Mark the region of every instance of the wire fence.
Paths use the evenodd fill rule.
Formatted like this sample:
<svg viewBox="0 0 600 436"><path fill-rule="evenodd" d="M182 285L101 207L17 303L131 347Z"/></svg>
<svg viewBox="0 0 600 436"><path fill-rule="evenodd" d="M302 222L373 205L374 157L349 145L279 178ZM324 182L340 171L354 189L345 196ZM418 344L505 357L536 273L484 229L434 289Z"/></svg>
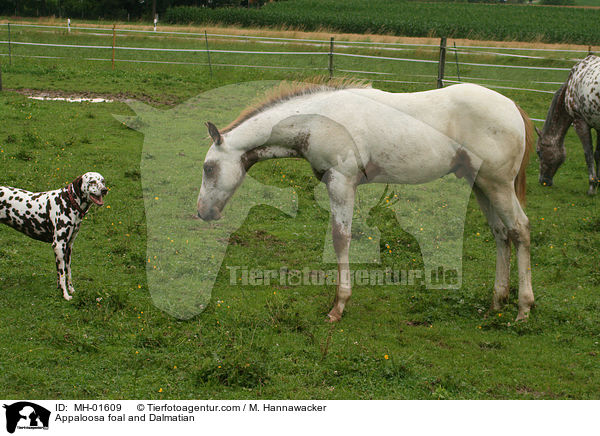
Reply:
<svg viewBox="0 0 600 436"><path fill-rule="evenodd" d="M243 68L316 72L328 72L331 77L339 73L357 75L374 82L417 84L430 85L434 83L478 83L491 88L550 94L565 81L573 64L588 54L592 50L484 45L455 45L446 48L446 39L442 38L441 44L421 44L401 42L357 41L281 37L199 32L191 32L98 27L70 26L70 20L66 26L16 23L0 23L0 48L2 58L30 59L77 60L100 62L127 63L200 66L212 68ZM85 43L91 38L110 38L112 43ZM445 76L445 70L456 69L456 74ZM269 46L267 50L254 50L262 45ZM252 49L238 46L251 43ZM199 60L197 55L206 55L206 60ZM77 43L74 37L79 37L82 42ZM40 41L42 34L47 41Z"/></svg>

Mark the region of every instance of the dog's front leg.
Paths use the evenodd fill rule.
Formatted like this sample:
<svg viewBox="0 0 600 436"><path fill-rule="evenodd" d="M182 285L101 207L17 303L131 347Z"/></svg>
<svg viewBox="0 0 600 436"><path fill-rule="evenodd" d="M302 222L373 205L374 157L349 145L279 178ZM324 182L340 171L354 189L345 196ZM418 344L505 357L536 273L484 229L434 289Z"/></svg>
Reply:
<svg viewBox="0 0 600 436"><path fill-rule="evenodd" d="M57 241L55 240L52 245L54 250L57 270L58 278L58 287L63 291L63 297L67 300L71 300L72 296L68 294L67 275L67 269L65 260L66 260L67 243L62 241Z"/></svg>
<svg viewBox="0 0 600 436"><path fill-rule="evenodd" d="M75 291L74 287L72 283L71 268L71 262L72 244L72 240L69 244L68 242L65 253L65 265L67 285L67 289L72 295Z"/></svg>

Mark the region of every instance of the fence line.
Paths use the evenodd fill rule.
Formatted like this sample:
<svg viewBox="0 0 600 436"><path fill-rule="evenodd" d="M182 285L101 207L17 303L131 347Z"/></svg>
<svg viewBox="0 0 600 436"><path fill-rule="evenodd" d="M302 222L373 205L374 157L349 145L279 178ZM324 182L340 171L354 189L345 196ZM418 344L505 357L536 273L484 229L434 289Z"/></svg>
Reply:
<svg viewBox="0 0 600 436"><path fill-rule="evenodd" d="M461 76L461 78L470 80L475 81L488 81L511 82L520 82L522 81L512 79L508 79L502 78L504 79L489 78L475 77L465 76ZM565 82L543 81L531 81L531 83L543 84L554 85L561 85ZM446 77L453 79L458 79L458 76L447 75Z"/></svg>
<svg viewBox="0 0 600 436"><path fill-rule="evenodd" d="M381 42L349 41L340 41L335 45L339 48L356 48L372 50L405 51L409 51L417 47L425 47L430 51L436 51L438 45L428 44L424 44ZM269 37L242 35L212 34L208 33L205 35L214 38L227 38L241 40L246 40L251 39L258 43L272 43L272 41L294 42L299 45L328 46L329 42L324 40L302 39L297 38ZM489 49L531 51L532 50L559 51L562 50L496 47L460 46L456 46L450 50L461 48L464 50L458 53L476 55L485 54L497 56L536 59L550 59L540 56L533 56L494 52L490 51L482 51L477 49ZM151 38L153 33L166 34L173 34L187 36L195 36L200 37L204 34L188 32L175 32L149 31L126 29L120 29L117 33L121 30L125 32L139 32L150 33ZM46 27L63 29L66 27L58 26L26 25L20 24L12 26L31 27ZM71 29L92 30L109 30L111 29L100 28L70 27ZM112 36L112 33L87 33L98 36ZM586 53L586 51L563 50L566 52L573 53ZM576 59L555 59L561 61L576 61ZM392 45L401 47L389 47ZM381 47L381 45L391 45ZM311 44L304 44L306 42Z"/></svg>
<svg viewBox="0 0 600 436"><path fill-rule="evenodd" d="M223 53L259 55L329 55L329 52L301 51L297 52L287 51L260 51L238 50L229 50L211 49L210 52ZM437 60L431 60L382 56L356 54L336 52L336 56L396 61L438 64ZM533 66L490 64L461 62L461 65L484 67L518 69L558 71L570 71L570 68ZM85 45L27 42L10 41L10 45L19 45L70 48L101 49L112 49L112 46ZM170 52L207 53L207 49L187 49L165 48L143 47L114 46L114 48L118 50ZM0 44L9 44L9 41L4 40L0 40Z"/></svg>
<svg viewBox="0 0 600 436"><path fill-rule="evenodd" d="M518 51L582 53L588 53L588 50L561 49L548 48L516 47L486 46L458 45L456 47L464 50L475 49L501 50ZM253 39L262 40L298 42L311 42L325 45L329 44L329 40L325 40L304 38L295 38L275 37L248 35L240 35L214 34L208 33L208 36L235 39ZM359 45L384 46L430 47L437 48L439 44L424 44L393 42L350 41L339 41L344 44ZM142 33L172 35L194 36L203 37L205 33L188 32L129 29L120 28L117 32L134 33ZM44 25L28 24L10 23L10 25L16 27L52 28L68 30L69 26ZM88 27L70 26L70 30L87 30L106 31L110 32L112 28L96 27ZM0 23L0 26L7 26L9 23Z"/></svg>
<svg viewBox="0 0 600 436"><path fill-rule="evenodd" d="M503 89L516 90L533 92L544 93L554 94L556 92L554 91L541 90L526 88L521 88L504 86L496 85L487 85L487 87L492 88ZM453 80L444 79L445 82L456 83L474 83L472 82L467 82L463 81Z"/></svg>
<svg viewBox="0 0 600 436"><path fill-rule="evenodd" d="M325 71L328 67L304 67L282 66L249 65L244 64L211 63L214 66L231 67L250 68L273 69L296 70L320 70ZM115 59L115 62L138 63L161 64L186 65L199 66L208 66L208 62L194 62L172 61L143 60L133 59ZM68 57L54 56L30 55L14 55L12 57L45 59L61 59L66 60L73 59ZM112 62L112 59L108 58L80 58L81 60L90 61L97 61ZM8 56L8 54L0 53L2 57Z"/></svg>
<svg viewBox="0 0 600 436"><path fill-rule="evenodd" d="M409 50L401 47L411 47L440 48L436 45L423 44L369 42L363 41L343 41L337 45L335 55L340 57L429 64L439 64L438 60L408 58L339 52L339 48L355 47L385 50ZM178 53L209 53L208 48L188 48L134 47L110 45L95 45L48 43L0 40L0 44L7 44L17 46L54 47L80 49L121 50L147 52ZM304 43L332 44L332 40L270 37L243 35L233 35L184 32L152 31L129 29L119 29L118 32L129 32L153 34L180 35L204 37L206 42L208 34L212 37L251 40L258 42L265 41ZM476 49L535 51L551 51L550 49L537 49L506 47L455 46L448 49L460 53L471 55L490 55L532 59L550 59L545 57L484 51L480 51ZM333 51L331 45L329 51L268 51L209 49L214 53L246 55L293 55L302 56L329 55L330 61ZM338 72L379 76L370 80L377 82L419 84L432 84L435 79L434 75L426 76L432 81L408 81L388 79L380 76L395 76L393 72L369 71L357 69L337 69ZM509 65L469 62L460 62L461 65L476 67L568 72L571 68L519 65ZM301 70L326 71L327 67L256 65L237 63L218 63L213 65L217 67L251 68L285 70ZM113 62L206 66L210 64L202 62L132 59L114 59ZM477 81L519 82L509 79L462 77L449 76L443 80L449 83L473 83ZM553 94L553 91L489 84L491 88ZM38 28L69 29L63 26L0 23L0 25ZM12 56L24 58L51 59L73 59L68 57L41 55L16 55ZM71 26L71 30L100 30L104 32L111 31L107 28L89 27L79 27ZM111 59L91 57L78 58L87 61L111 61ZM529 82L550 85L557 85L563 83L550 81L531 81ZM559 52L580 53L584 51L558 49L553 51ZM111 36L108 32L99 35ZM330 67L330 75L334 74Z"/></svg>
<svg viewBox="0 0 600 436"><path fill-rule="evenodd" d="M282 55L328 55L328 52L310 52L304 51L300 52L280 51L254 51L232 50L228 50L210 49L211 52L224 53L245 54ZM50 47L73 48L100 49L113 49L113 46L81 45L48 43L26 42L19 42L11 41L10 45L18 45L37 46ZM115 49L120 50L145 51L168 52L174 52L203 53L207 52L207 49L185 49L165 48L143 47L114 46ZM0 40L0 44L8 44L10 41Z"/></svg>

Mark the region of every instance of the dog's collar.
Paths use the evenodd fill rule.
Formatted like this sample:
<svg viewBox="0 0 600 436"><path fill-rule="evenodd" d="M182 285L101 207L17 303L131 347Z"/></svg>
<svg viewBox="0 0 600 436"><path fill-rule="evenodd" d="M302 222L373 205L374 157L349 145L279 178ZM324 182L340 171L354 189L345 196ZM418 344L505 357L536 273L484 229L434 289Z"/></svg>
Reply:
<svg viewBox="0 0 600 436"><path fill-rule="evenodd" d="M76 201L74 197L73 189L73 185L72 183L68 185L67 190L68 195L71 205L80 213L82 217L86 215L86 211L82 210L80 206Z"/></svg>

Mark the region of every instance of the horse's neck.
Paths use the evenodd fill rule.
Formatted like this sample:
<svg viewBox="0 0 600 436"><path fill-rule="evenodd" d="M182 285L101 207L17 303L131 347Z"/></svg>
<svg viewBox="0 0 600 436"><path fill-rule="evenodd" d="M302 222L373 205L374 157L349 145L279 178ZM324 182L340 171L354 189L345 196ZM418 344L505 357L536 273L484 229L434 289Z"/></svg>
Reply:
<svg viewBox="0 0 600 436"><path fill-rule="evenodd" d="M255 163L265 160L277 158L298 157L300 155L288 138L281 138L281 140L274 143L272 141L272 133L273 127L282 117L269 114L259 114L260 119L256 120L250 119L239 126L231 132L231 140L236 143L235 148L242 152L242 160L247 171Z"/></svg>
<svg viewBox="0 0 600 436"><path fill-rule="evenodd" d="M567 131L573 120L567 111L565 100L566 84L564 84L555 94L548 112L542 133L547 139L562 140L566 134Z"/></svg>
<svg viewBox="0 0 600 436"><path fill-rule="evenodd" d="M265 145L249 150L242 155L242 161L246 171L257 162L275 158L298 157L300 156L296 150L279 146L271 145Z"/></svg>

